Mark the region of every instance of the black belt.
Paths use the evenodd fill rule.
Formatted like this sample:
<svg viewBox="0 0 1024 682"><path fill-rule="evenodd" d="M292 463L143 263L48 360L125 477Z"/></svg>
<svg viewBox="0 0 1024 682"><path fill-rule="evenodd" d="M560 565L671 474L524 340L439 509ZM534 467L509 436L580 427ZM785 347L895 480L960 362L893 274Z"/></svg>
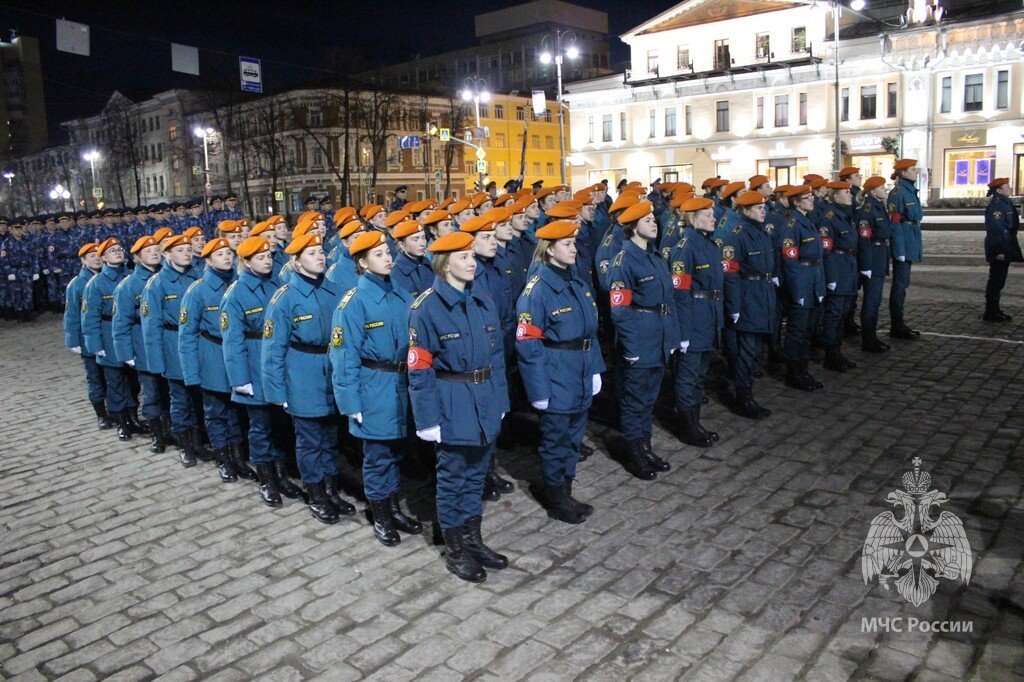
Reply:
<svg viewBox="0 0 1024 682"><path fill-rule="evenodd" d="M759 281L770 282L773 276L772 274L750 273L740 272L739 274L741 279L751 281Z"/></svg>
<svg viewBox="0 0 1024 682"><path fill-rule="evenodd" d="M164 323L162 325L163 329L168 331L177 332L178 330L178 324Z"/></svg>
<svg viewBox="0 0 1024 682"><path fill-rule="evenodd" d="M257 340L262 339L263 335L261 329L256 331L244 331L244 338L248 339Z"/></svg>
<svg viewBox="0 0 1024 682"><path fill-rule="evenodd" d="M469 383L480 384L490 379L492 375L492 367L488 366L484 368L466 372L449 372L441 370L435 370L436 377L443 380L461 383Z"/></svg>
<svg viewBox="0 0 1024 682"><path fill-rule="evenodd" d="M821 265L821 260L817 259L806 259L800 258L798 261L799 264L805 266L817 266Z"/></svg>
<svg viewBox="0 0 1024 682"><path fill-rule="evenodd" d="M584 351L589 351L592 346L592 339L587 339L572 341L555 341L547 339L542 339L542 342L545 347L557 349Z"/></svg>
<svg viewBox="0 0 1024 682"><path fill-rule="evenodd" d="M831 253L842 255L851 255L855 254L855 250L850 250L834 248Z"/></svg>
<svg viewBox="0 0 1024 682"><path fill-rule="evenodd" d="M872 245L879 246L887 245L888 241L887 239L871 239L870 242Z"/></svg>
<svg viewBox="0 0 1024 682"><path fill-rule="evenodd" d="M102 321L112 321L112 319L113 319L111 315L107 315L101 314L100 317Z"/></svg>
<svg viewBox="0 0 1024 682"><path fill-rule="evenodd" d="M301 352L311 354L327 354L328 350L326 344L321 346L321 345L308 344L296 342L290 342L290 347Z"/></svg>
<svg viewBox="0 0 1024 682"><path fill-rule="evenodd" d="M371 369L389 372L402 373L407 372L408 367L406 362L397 362L399 363L377 361L366 359L361 359L361 366Z"/></svg>
<svg viewBox="0 0 1024 682"><path fill-rule="evenodd" d="M642 312L653 313L658 313L664 315L670 314L670 306L667 304L663 304L656 306L642 306L638 304L632 303L629 306Z"/></svg>
<svg viewBox="0 0 1024 682"><path fill-rule="evenodd" d="M200 335L204 338L216 344L221 345L223 341L222 338L214 336L208 332L204 330L200 330Z"/></svg>
<svg viewBox="0 0 1024 682"><path fill-rule="evenodd" d="M691 295L695 298L701 298L705 299L718 300L722 298L722 291L718 290L702 290L698 291L691 291Z"/></svg>

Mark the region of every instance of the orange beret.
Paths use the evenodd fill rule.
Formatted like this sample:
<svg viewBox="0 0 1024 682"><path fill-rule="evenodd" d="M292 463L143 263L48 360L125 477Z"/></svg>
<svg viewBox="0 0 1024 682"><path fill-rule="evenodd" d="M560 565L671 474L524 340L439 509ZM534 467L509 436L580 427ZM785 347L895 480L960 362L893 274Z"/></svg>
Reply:
<svg viewBox="0 0 1024 682"><path fill-rule="evenodd" d="M531 189L525 188L517 191L514 195L517 201L524 199L526 197L534 198L534 195Z"/></svg>
<svg viewBox="0 0 1024 682"><path fill-rule="evenodd" d="M408 218L410 213L413 212L405 209L400 209L387 214L384 220L384 225L389 228Z"/></svg>
<svg viewBox="0 0 1024 682"><path fill-rule="evenodd" d="M553 187L549 188L540 188L536 193L536 198L540 199L552 194L556 191L556 188Z"/></svg>
<svg viewBox="0 0 1024 682"><path fill-rule="evenodd" d="M90 242L82 245L78 252L78 257L82 258L91 252L97 250L98 244Z"/></svg>
<svg viewBox="0 0 1024 682"><path fill-rule="evenodd" d="M719 187L725 187L730 184L727 179L719 178L712 178L707 181L706 189L713 190Z"/></svg>
<svg viewBox="0 0 1024 682"><path fill-rule="evenodd" d="M836 190L841 190L845 189L848 190L852 188L852 184L848 182L842 181L829 181L825 186L829 189Z"/></svg>
<svg viewBox="0 0 1024 682"><path fill-rule="evenodd" d="M358 253L371 249L387 242L385 236L381 231L372 230L363 233L357 236L349 247L349 251L350 255L354 256Z"/></svg>
<svg viewBox="0 0 1024 682"><path fill-rule="evenodd" d="M798 186L792 186L786 193L786 198L794 198L803 196L809 194L811 190L811 187L807 185L802 185Z"/></svg>
<svg viewBox="0 0 1024 682"><path fill-rule="evenodd" d="M537 229L535 234L537 238L548 240L556 240L575 237L580 227L575 222L567 220L558 220L550 223Z"/></svg>
<svg viewBox="0 0 1024 682"><path fill-rule="evenodd" d="M482 215L493 220L497 224L509 221L512 215L511 207L497 207L491 209Z"/></svg>
<svg viewBox="0 0 1024 682"><path fill-rule="evenodd" d="M653 213L653 207L651 201L643 200L626 208L618 218L620 225L637 221L649 214Z"/></svg>
<svg viewBox="0 0 1024 682"><path fill-rule="evenodd" d="M609 209L610 213L621 210L623 210L637 203L639 200L635 195L629 194L625 194L623 195L619 195L612 204Z"/></svg>
<svg viewBox="0 0 1024 682"><path fill-rule="evenodd" d="M424 199L419 201L409 203L404 206L404 208L407 214L419 213L425 210L432 208L435 202L431 199Z"/></svg>
<svg viewBox="0 0 1024 682"><path fill-rule="evenodd" d="M702 189L706 190L710 188L712 182L720 179L716 176L707 178L702 182L701 187Z"/></svg>
<svg viewBox="0 0 1024 682"><path fill-rule="evenodd" d="M170 250L177 246L184 245L190 245L190 240L184 235L178 235L172 237L163 243L163 249L165 252Z"/></svg>
<svg viewBox="0 0 1024 682"><path fill-rule="evenodd" d="M766 183L769 182L769 177L762 175L754 175L748 179L748 186L750 190L754 190Z"/></svg>
<svg viewBox="0 0 1024 682"><path fill-rule="evenodd" d="M885 185L886 181L883 177L879 176L872 176L863 182L862 189L865 191L870 191L878 187Z"/></svg>
<svg viewBox="0 0 1024 682"><path fill-rule="evenodd" d="M428 247L428 251L435 253L445 253L461 251L470 249L474 241L474 235L459 231L453 231L437 239Z"/></svg>
<svg viewBox="0 0 1024 682"><path fill-rule="evenodd" d="M672 199L670 202L670 206L677 209L681 208L682 204L695 196L694 192L690 191L685 192L675 192Z"/></svg>
<svg viewBox="0 0 1024 682"><path fill-rule="evenodd" d="M323 245L322 238L317 233L310 233L308 234L293 238L290 244L286 247L285 252L290 255L299 255L306 248Z"/></svg>
<svg viewBox="0 0 1024 682"><path fill-rule="evenodd" d="M894 163L894 170L898 172L899 171L906 170L913 167L917 165L917 159L900 159Z"/></svg>
<svg viewBox="0 0 1024 682"><path fill-rule="evenodd" d="M98 244L97 249L98 255L102 256L105 251L113 247L113 246L120 245L120 240L115 237L111 237Z"/></svg>
<svg viewBox="0 0 1024 682"><path fill-rule="evenodd" d="M990 189L995 189L1003 185L1011 183L1010 182L1009 178L1003 177L993 179L987 184Z"/></svg>
<svg viewBox="0 0 1024 682"><path fill-rule="evenodd" d="M338 233L339 237L344 239L357 232L363 229L364 227L363 223L359 220L351 220L340 227Z"/></svg>
<svg viewBox="0 0 1024 682"><path fill-rule="evenodd" d="M470 203L467 199L462 199L451 204L448 208L451 214L457 214L471 207Z"/></svg>
<svg viewBox="0 0 1024 682"><path fill-rule="evenodd" d="M219 222L217 228L218 232L222 234L241 232L243 227L248 224L244 218L240 220L224 220Z"/></svg>
<svg viewBox="0 0 1024 682"><path fill-rule="evenodd" d="M309 220L301 220L300 218L292 232L292 239L314 233L315 229L315 223Z"/></svg>
<svg viewBox="0 0 1024 682"><path fill-rule="evenodd" d="M355 208L350 206L340 207L333 215L332 220L335 227L341 226L357 215L357 212Z"/></svg>
<svg viewBox="0 0 1024 682"><path fill-rule="evenodd" d="M721 193L721 198L727 198L740 191L745 188L745 183L741 182L733 182L724 186L724 187Z"/></svg>
<svg viewBox="0 0 1024 682"><path fill-rule="evenodd" d="M466 233L474 233L484 231L491 231L495 229L495 220L485 214L480 216L476 216L459 225L459 231Z"/></svg>
<svg viewBox="0 0 1024 682"><path fill-rule="evenodd" d="M264 222L272 227L279 223L285 223L285 217L279 214L273 214L268 217ZM343 211L344 209L338 209Z"/></svg>
<svg viewBox="0 0 1024 682"><path fill-rule="evenodd" d="M383 206L378 204L366 204L361 207L359 211L359 216L366 220L369 220L378 213L379 213L385 210Z"/></svg>
<svg viewBox="0 0 1024 682"><path fill-rule="evenodd" d="M573 194L573 200L581 204L581 206L592 205L593 203L593 190L587 188Z"/></svg>
<svg viewBox="0 0 1024 682"><path fill-rule="evenodd" d="M765 198L761 193L753 191L745 191L735 199L735 203L739 206L751 206L763 204L766 202Z"/></svg>
<svg viewBox="0 0 1024 682"><path fill-rule="evenodd" d="M452 215L449 211L441 209L436 209L422 219L423 225L435 224L444 220L452 220Z"/></svg>
<svg viewBox="0 0 1024 682"><path fill-rule="evenodd" d="M449 197L441 201L440 201L436 207L436 209L445 209L450 207L455 201L455 197Z"/></svg>
<svg viewBox="0 0 1024 682"><path fill-rule="evenodd" d="M570 200L559 202L546 211L547 215L554 218L574 218L578 216L582 207L580 203Z"/></svg>
<svg viewBox="0 0 1024 682"><path fill-rule="evenodd" d="M152 236L157 242L161 242L165 239L173 235L174 233L172 229L168 227L161 227L154 232Z"/></svg>
<svg viewBox="0 0 1024 682"><path fill-rule="evenodd" d="M823 177L822 176L814 173L808 173L803 176L803 180L805 184L809 184L810 180Z"/></svg>
<svg viewBox="0 0 1024 682"><path fill-rule="evenodd" d="M705 197L693 197L683 202L680 209L685 212L693 212L713 207L714 203L712 200Z"/></svg>
<svg viewBox="0 0 1024 682"><path fill-rule="evenodd" d="M156 245L159 245L159 241L150 236L143 236L136 240L136 241L130 249L130 254L134 254L145 248Z"/></svg>
<svg viewBox="0 0 1024 682"><path fill-rule="evenodd" d="M200 255L204 258L221 249L226 248L230 248L229 242L224 237L217 237L207 243L203 248Z"/></svg>
<svg viewBox="0 0 1024 682"><path fill-rule="evenodd" d="M182 233L186 238L190 240L198 236L205 236L201 227L194 226L189 228ZM158 241L162 241L162 238L158 236L162 230L158 230L153 236ZM166 227L161 229L167 229Z"/></svg>
<svg viewBox="0 0 1024 682"><path fill-rule="evenodd" d="M535 201L532 199L524 199L518 200L507 207L511 215L515 215L525 213L525 210Z"/></svg>
<svg viewBox="0 0 1024 682"><path fill-rule="evenodd" d="M786 184L776 186L773 193L781 195L785 195L785 193L793 186Z"/></svg>
<svg viewBox="0 0 1024 682"><path fill-rule="evenodd" d="M259 253L270 251L270 244L265 238L251 236L242 241L237 250L237 255L241 258L247 259Z"/></svg>
<svg viewBox="0 0 1024 682"><path fill-rule="evenodd" d="M694 191L694 186L690 183L684 182L675 183L675 192L680 192L685 193Z"/></svg>
<svg viewBox="0 0 1024 682"><path fill-rule="evenodd" d="M250 232L250 236L257 236L261 235L266 232L273 232L273 225L268 221L263 221L258 223L254 226Z"/></svg>
<svg viewBox="0 0 1024 682"><path fill-rule="evenodd" d="M423 227L418 221L409 219L401 222L391 230L392 237L395 239L402 239L417 233L423 231Z"/></svg>
<svg viewBox="0 0 1024 682"><path fill-rule="evenodd" d="M481 206L485 202L491 200L492 198L489 193L483 192L478 192L471 197L470 201L470 205L474 208Z"/></svg>
<svg viewBox="0 0 1024 682"><path fill-rule="evenodd" d="M827 185L828 181L824 178L819 176L819 177L810 179L806 184L812 189L819 189Z"/></svg>
<svg viewBox="0 0 1024 682"><path fill-rule="evenodd" d="M510 193L505 193L500 195L494 199L493 204L496 207L500 207L512 201L513 201L514 197Z"/></svg>
<svg viewBox="0 0 1024 682"><path fill-rule="evenodd" d="M860 168L852 166L848 166L841 169L838 174L840 178L851 175L860 173Z"/></svg>

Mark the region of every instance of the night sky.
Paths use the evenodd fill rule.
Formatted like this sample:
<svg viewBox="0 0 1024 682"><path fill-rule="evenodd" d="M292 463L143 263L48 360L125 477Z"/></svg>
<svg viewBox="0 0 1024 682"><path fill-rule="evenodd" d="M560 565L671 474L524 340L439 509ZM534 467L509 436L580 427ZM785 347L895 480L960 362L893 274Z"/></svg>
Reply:
<svg viewBox="0 0 1024 682"><path fill-rule="evenodd" d="M47 113L51 138L61 141L57 123L99 111L115 89L136 100L167 89L237 86L237 55L262 58L265 91L328 83L332 68L345 69L343 65L388 63L475 45L473 18L476 14L520 4L514 0L495 0L485 3L440 1L420 2L377 1L347 2L312 0L263 2L213 1L140 2L24 0L0 0L0 28L6 41L11 29L40 40ZM628 52L617 36L677 3L670 0L583 0L573 3L608 12L613 65L628 60ZM54 16L90 25L91 57L84 57L56 51ZM182 74L170 70L170 41L200 48L200 77Z"/></svg>

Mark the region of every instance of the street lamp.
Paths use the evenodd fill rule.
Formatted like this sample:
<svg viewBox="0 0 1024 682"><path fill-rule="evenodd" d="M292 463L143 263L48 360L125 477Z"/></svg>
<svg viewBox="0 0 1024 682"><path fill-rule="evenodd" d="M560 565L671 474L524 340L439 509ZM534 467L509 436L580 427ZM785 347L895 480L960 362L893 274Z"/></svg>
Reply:
<svg viewBox="0 0 1024 682"><path fill-rule="evenodd" d="M467 102L472 101L474 105L475 117L478 139L482 142L482 137L480 121L480 102L487 103L491 98L491 94L488 89L486 80L482 78L469 76L464 81L464 86L461 95L463 100ZM484 173L481 169L478 180L479 191L483 191L484 185ZM482 150L482 144L478 146Z"/></svg>
<svg viewBox="0 0 1024 682"><path fill-rule="evenodd" d="M100 157L98 150L91 150L83 154L83 159L89 161L90 165L92 182L92 193L95 200L96 198L96 190L97 186L96 181L96 176L95 163Z"/></svg>
<svg viewBox="0 0 1024 682"><path fill-rule="evenodd" d="M65 201L71 197L70 192L60 184L57 184L49 193L49 197L53 200L58 203L59 208L63 209Z"/></svg>
<svg viewBox="0 0 1024 682"><path fill-rule="evenodd" d="M215 132L214 128L197 125L194 129L194 135L203 140L204 162L205 185L204 202L204 210L206 210L206 204L210 195L211 188L209 162L209 139Z"/></svg>
<svg viewBox="0 0 1024 682"><path fill-rule="evenodd" d="M839 20L843 9L842 0L829 0L829 5L833 16L834 48L834 110L835 119L834 142L834 177L838 178L839 171L842 167L842 155L840 129L841 114L840 63L840 27ZM854 13L858 13L866 7L866 0L850 0L849 7ZM814 5L814 0L810 3Z"/></svg>
<svg viewBox="0 0 1024 682"><path fill-rule="evenodd" d="M15 213L13 186L13 179L15 176L15 172L8 170L3 172L3 177L8 181L9 189L10 209L11 215Z"/></svg>
<svg viewBox="0 0 1024 682"><path fill-rule="evenodd" d="M560 153L560 182L564 185L566 181L566 162L564 128L564 113L562 83L562 71L563 55L571 59L577 59L580 54L576 45L577 35L572 31L555 30L553 34L545 35L541 42L541 53L539 58L542 63L550 64L553 60L556 66L557 82L557 97ZM567 43L563 50L563 40ZM554 48L553 52L551 46L553 42Z"/></svg>

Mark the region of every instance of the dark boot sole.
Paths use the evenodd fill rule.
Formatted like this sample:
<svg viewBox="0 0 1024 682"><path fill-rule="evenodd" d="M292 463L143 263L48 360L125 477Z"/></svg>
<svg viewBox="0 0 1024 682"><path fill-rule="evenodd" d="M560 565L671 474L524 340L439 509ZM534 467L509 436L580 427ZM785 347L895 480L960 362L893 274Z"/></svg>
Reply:
<svg viewBox="0 0 1024 682"><path fill-rule="evenodd" d="M321 516L310 510L311 517L320 522L326 525L336 525L339 521L339 517L325 517Z"/></svg>
<svg viewBox="0 0 1024 682"><path fill-rule="evenodd" d="M482 575L465 575L458 572L446 562L446 569L461 580L472 583L483 583L487 578L486 572L482 572Z"/></svg>

